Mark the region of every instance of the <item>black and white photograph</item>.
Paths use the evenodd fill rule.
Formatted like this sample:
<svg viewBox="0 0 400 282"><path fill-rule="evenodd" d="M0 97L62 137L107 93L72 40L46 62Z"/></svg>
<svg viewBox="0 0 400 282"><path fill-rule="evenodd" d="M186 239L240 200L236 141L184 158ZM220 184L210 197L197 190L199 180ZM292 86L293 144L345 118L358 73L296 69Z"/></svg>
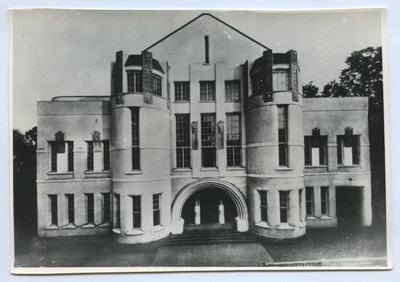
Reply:
<svg viewBox="0 0 400 282"><path fill-rule="evenodd" d="M12 132L12 167L11 178L13 249L11 271L18 274L40 273L149 272L228 270L382 270L392 268L391 225L389 196L387 84L386 9L322 10L317 11L127 10L16 9L9 11L11 128Z"/></svg>

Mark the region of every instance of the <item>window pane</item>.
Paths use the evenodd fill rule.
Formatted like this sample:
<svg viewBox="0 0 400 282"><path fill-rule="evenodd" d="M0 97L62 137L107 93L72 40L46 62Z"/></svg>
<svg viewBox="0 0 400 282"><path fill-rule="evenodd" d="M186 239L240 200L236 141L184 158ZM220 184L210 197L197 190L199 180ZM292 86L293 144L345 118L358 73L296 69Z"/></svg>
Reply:
<svg viewBox="0 0 400 282"><path fill-rule="evenodd" d="M51 149L51 171L53 172L57 172L57 144L56 142L52 142L50 143Z"/></svg>
<svg viewBox="0 0 400 282"><path fill-rule="evenodd" d="M115 204L115 219L114 226L115 228L119 228L120 226L120 195L118 194L114 194Z"/></svg>
<svg viewBox="0 0 400 282"><path fill-rule="evenodd" d="M133 221L133 228L140 228L141 226L141 196L132 196L132 203Z"/></svg>
<svg viewBox="0 0 400 282"><path fill-rule="evenodd" d="M134 72L131 71L127 73L128 91L129 93L142 92L142 75L140 71Z"/></svg>
<svg viewBox="0 0 400 282"><path fill-rule="evenodd" d="M267 191L260 191L261 208L261 221L268 222L268 215L267 198Z"/></svg>
<svg viewBox="0 0 400 282"><path fill-rule="evenodd" d="M203 101L214 101L215 99L215 82L213 81L201 81L200 84L200 100Z"/></svg>
<svg viewBox="0 0 400 282"><path fill-rule="evenodd" d="M288 221L288 204L289 192L287 191L281 191L279 192L280 198L280 219L281 223L287 223Z"/></svg>
<svg viewBox="0 0 400 282"><path fill-rule="evenodd" d="M273 73L273 90L276 91L288 90L288 71L284 70L274 70Z"/></svg>
<svg viewBox="0 0 400 282"><path fill-rule="evenodd" d="M305 165L311 165L311 157L312 159L311 152L311 137L309 136L305 136L304 141L305 139L305 148L304 146L305 152Z"/></svg>
<svg viewBox="0 0 400 282"><path fill-rule="evenodd" d="M240 122L240 114L227 114L226 119L227 124L226 128L227 132L226 134L227 142L227 166L240 166L241 145Z"/></svg>
<svg viewBox="0 0 400 282"><path fill-rule="evenodd" d="M140 141L139 128L139 108L132 108L131 111L131 124L132 144L132 169L135 170L139 170L140 168L140 152L139 145Z"/></svg>
<svg viewBox="0 0 400 282"><path fill-rule="evenodd" d="M75 219L74 210L74 195L72 194L68 194L66 195L67 203L67 219L69 224L74 224L74 217Z"/></svg>
<svg viewBox="0 0 400 282"><path fill-rule="evenodd" d="M73 142L69 141L68 143L67 141L68 147L68 170L69 172L73 172L74 168L74 161L73 146Z"/></svg>
<svg viewBox="0 0 400 282"><path fill-rule="evenodd" d="M175 101L190 101L189 82L175 82Z"/></svg>
<svg viewBox="0 0 400 282"><path fill-rule="evenodd" d="M57 199L57 195L49 195L50 207L50 224L56 226L58 226L58 209L57 211L58 206Z"/></svg>
<svg viewBox="0 0 400 282"><path fill-rule="evenodd" d="M108 140L104 140L103 143L103 159L104 165L103 163L104 169L105 170L110 170L110 144Z"/></svg>
<svg viewBox="0 0 400 282"><path fill-rule="evenodd" d="M215 114L205 114L201 116L201 135L202 141L201 139L202 149L202 167L216 167L216 150L215 145L216 147L215 140Z"/></svg>
<svg viewBox="0 0 400 282"><path fill-rule="evenodd" d="M278 131L279 153L279 166L288 166L288 161L287 134L287 107L285 106L278 106Z"/></svg>
<svg viewBox="0 0 400 282"><path fill-rule="evenodd" d="M92 194L86 194L86 198L87 212L87 223L94 223L94 195Z"/></svg>
<svg viewBox="0 0 400 282"><path fill-rule="evenodd" d="M153 195L153 225L155 226L160 225L160 201L161 195L159 194L155 194L157 195Z"/></svg>
<svg viewBox="0 0 400 282"><path fill-rule="evenodd" d="M91 141L87 142L87 170L89 171L93 171L93 165L94 167L93 160L94 156L93 149L93 143L94 142Z"/></svg>
<svg viewBox="0 0 400 282"><path fill-rule="evenodd" d="M306 215L309 216L313 216L314 212L314 196L313 187L306 187Z"/></svg>
<svg viewBox="0 0 400 282"><path fill-rule="evenodd" d="M323 215L327 215L328 213L329 194L329 187L321 187L321 214Z"/></svg>
<svg viewBox="0 0 400 282"><path fill-rule="evenodd" d="M103 196L103 222L110 222L111 203L110 194L111 193L104 193Z"/></svg>
<svg viewBox="0 0 400 282"><path fill-rule="evenodd" d="M225 99L228 101L240 100L240 82L239 80L235 80L233 81L225 81Z"/></svg>

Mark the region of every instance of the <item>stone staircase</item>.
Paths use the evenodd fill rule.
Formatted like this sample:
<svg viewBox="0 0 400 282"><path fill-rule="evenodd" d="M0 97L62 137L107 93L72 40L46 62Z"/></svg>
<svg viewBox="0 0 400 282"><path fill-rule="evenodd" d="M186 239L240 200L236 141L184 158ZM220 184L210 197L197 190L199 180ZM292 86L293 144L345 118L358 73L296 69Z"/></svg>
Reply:
<svg viewBox="0 0 400 282"><path fill-rule="evenodd" d="M250 233L244 232L240 232L229 230L206 230L202 231L187 231L182 234L176 235L171 235L165 243L166 246L177 245L198 245L221 244L235 244L254 243L258 243L254 237Z"/></svg>

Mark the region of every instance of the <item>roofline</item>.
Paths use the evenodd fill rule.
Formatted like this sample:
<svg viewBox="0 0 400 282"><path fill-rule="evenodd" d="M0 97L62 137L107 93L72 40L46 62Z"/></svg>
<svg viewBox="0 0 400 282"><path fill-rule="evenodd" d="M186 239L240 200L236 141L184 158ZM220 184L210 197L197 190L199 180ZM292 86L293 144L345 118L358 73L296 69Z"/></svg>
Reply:
<svg viewBox="0 0 400 282"><path fill-rule="evenodd" d="M207 15L211 17L225 25L237 32L248 39L259 45L268 50L272 50L259 42L240 31L232 26L223 21L209 13L203 13L201 14L185 24L172 32L153 44L145 49L144 51L147 51L153 47L157 45L172 35L176 33L201 17Z"/></svg>

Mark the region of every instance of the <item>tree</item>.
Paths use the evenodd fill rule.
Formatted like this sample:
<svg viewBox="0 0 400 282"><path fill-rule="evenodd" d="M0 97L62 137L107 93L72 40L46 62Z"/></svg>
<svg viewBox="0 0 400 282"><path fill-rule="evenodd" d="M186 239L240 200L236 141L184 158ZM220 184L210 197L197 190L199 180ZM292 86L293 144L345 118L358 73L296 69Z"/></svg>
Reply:
<svg viewBox="0 0 400 282"><path fill-rule="evenodd" d="M314 85L312 80L310 82L303 86L303 97L306 98L319 97L317 96L319 89L319 88Z"/></svg>

